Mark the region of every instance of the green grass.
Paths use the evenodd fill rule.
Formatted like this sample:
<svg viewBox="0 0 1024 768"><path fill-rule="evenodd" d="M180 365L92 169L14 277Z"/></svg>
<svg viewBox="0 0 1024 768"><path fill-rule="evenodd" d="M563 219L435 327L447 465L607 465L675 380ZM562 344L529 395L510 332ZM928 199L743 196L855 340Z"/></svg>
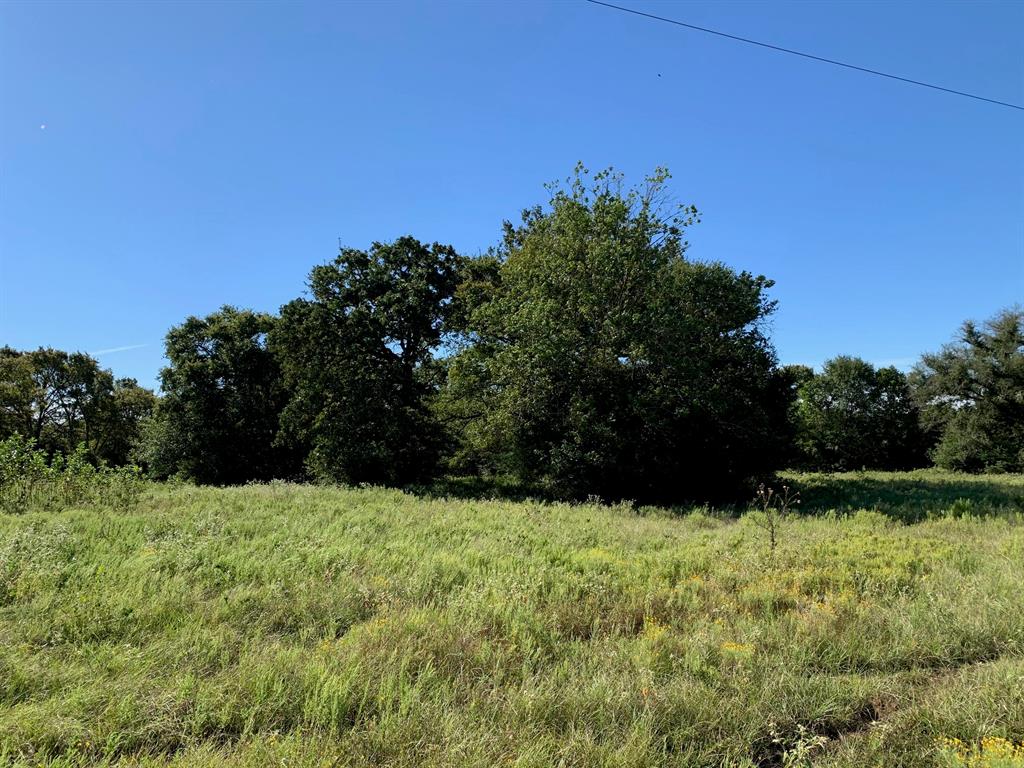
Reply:
<svg viewBox="0 0 1024 768"><path fill-rule="evenodd" d="M801 491L804 510L818 514L832 510L847 513L865 509L875 510L902 522L916 522L933 517L1015 514L1024 510L1024 475L973 475L926 469L900 473L869 471L836 474L816 473L783 473L783 482L789 481Z"/></svg>
<svg viewBox="0 0 1024 768"><path fill-rule="evenodd" d="M917 766L958 764L939 739L957 739L979 751L982 738L1024 740L1024 480L1019 477L966 478L932 473L791 476L815 509L875 506L880 511L790 519L773 556L753 517L729 518L698 512L679 517L654 509L415 497L394 491L275 485L228 489L156 486L131 513L91 507L0 517L0 765L264 766Z"/></svg>

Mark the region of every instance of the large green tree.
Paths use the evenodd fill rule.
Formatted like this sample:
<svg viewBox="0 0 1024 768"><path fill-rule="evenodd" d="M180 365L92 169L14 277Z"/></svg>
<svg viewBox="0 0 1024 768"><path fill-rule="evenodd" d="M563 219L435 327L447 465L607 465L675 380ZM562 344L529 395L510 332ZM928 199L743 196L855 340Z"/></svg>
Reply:
<svg viewBox="0 0 1024 768"><path fill-rule="evenodd" d="M552 185L549 206L526 210L518 226L507 222L495 269L483 270L459 295L474 306L467 314L462 349L452 360L443 399L443 414L463 427L462 459L497 472L508 472L559 494L673 500L727 495L739 491L747 480L777 464L786 418L785 385L762 325L776 305L765 295L772 281L718 264L684 259L684 229L698 220L693 206L667 206L666 172L659 170L641 188L625 190L620 177L608 171L590 177L580 166L566 186Z"/></svg>
<svg viewBox="0 0 1024 768"><path fill-rule="evenodd" d="M156 416L148 426L143 457L151 472L158 476L180 474L201 483L228 484L290 476L295 470L291 454L275 445L280 413L287 399L277 361L268 348L267 337L276 320L270 315L226 306L204 318L192 317L169 331L166 338L166 355L170 364L160 372L163 394Z"/></svg>
<svg viewBox="0 0 1024 768"><path fill-rule="evenodd" d="M822 470L883 469L905 469L923 465L926 461L924 438L919 425L919 415L905 375L894 367L876 368L869 363L856 357L840 356L826 362L821 374L806 378L799 387L797 405L798 441L804 463L809 467Z"/></svg>
<svg viewBox="0 0 1024 768"><path fill-rule="evenodd" d="M1004 310L983 324L968 322L963 325L958 339L935 354L925 354L910 376L922 410L925 426L936 439L935 460L940 466L965 471L1024 471L1024 309L1017 307Z"/></svg>
<svg viewBox="0 0 1024 768"><path fill-rule="evenodd" d="M333 262L314 268L309 277L309 298L297 299L282 307L280 319L271 337L293 395L283 415L281 440L308 452L307 467L319 478L330 481L399 484L426 479L435 472L444 444L444 431L429 408L439 380L432 353L440 345L455 307L453 299L462 260L450 246L435 244L428 246L407 235L391 243L374 243L368 251L344 248Z"/></svg>

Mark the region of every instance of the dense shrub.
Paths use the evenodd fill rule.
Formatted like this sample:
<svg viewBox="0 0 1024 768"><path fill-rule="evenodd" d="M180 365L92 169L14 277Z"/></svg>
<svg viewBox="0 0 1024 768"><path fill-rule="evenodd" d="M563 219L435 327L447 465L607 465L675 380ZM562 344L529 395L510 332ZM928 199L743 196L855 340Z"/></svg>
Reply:
<svg viewBox="0 0 1024 768"><path fill-rule="evenodd" d="M56 454L48 461L44 451L35 447L34 440L14 435L0 442L0 509L7 513L22 513L32 508L59 509L72 506L100 504L124 511L133 507L145 486L140 469L133 465L114 467L90 464L86 447L80 444L70 455Z"/></svg>

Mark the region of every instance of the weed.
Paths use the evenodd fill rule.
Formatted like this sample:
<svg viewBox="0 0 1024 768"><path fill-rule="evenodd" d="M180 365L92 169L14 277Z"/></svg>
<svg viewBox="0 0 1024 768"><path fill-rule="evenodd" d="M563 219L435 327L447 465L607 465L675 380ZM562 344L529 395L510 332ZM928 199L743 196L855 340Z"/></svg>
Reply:
<svg viewBox="0 0 1024 768"><path fill-rule="evenodd" d="M774 556L777 546L781 527L790 514L794 507L800 504L799 493L793 492L789 485L782 486L782 493L778 492L762 483L758 487L755 502L758 508L758 515L753 518L755 524L765 530L768 536L770 554Z"/></svg>

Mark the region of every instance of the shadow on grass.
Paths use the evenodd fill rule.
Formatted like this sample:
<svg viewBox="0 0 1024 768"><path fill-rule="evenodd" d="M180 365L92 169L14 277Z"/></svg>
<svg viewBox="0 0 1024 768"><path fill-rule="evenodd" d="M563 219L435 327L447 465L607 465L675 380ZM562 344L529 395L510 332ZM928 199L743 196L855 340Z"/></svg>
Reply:
<svg viewBox="0 0 1024 768"><path fill-rule="evenodd" d="M1017 515L1024 513L1024 477L1012 475L971 476L941 473L934 470L916 472L896 473L787 474L783 477L800 492L802 514L821 514L831 511L847 513L864 509L873 510L905 522L913 522L938 517Z"/></svg>
<svg viewBox="0 0 1024 768"><path fill-rule="evenodd" d="M469 500L496 500L518 502L530 500L557 501L557 499L539 487L527 485L510 478L496 477L486 478L478 476L444 476L427 484L408 486L404 490L424 498L447 498Z"/></svg>
<svg viewBox="0 0 1024 768"><path fill-rule="evenodd" d="M931 470L921 470L911 472L782 473L772 485L777 488L789 483L800 495L799 513L804 515L847 514L862 510L872 510L905 523L940 517L1024 515L1024 475L963 475ZM410 487L405 490L427 498L452 498L474 500L528 501L559 501L540 487L523 484L508 478L484 478L472 476L449 476L422 486ZM697 508L726 517L734 517L746 511L753 504L720 504L710 508L699 503L681 501L679 505L658 505L670 514L684 514Z"/></svg>
<svg viewBox="0 0 1024 768"><path fill-rule="evenodd" d="M560 496L541 485L531 485L506 477L446 476L424 485L407 486L402 490L426 498L448 498L466 500L489 500L513 502L532 502L577 504L590 503L611 506L629 505L639 514L666 513L670 515L684 515L697 510L723 517L735 517L747 509L747 503L709 503L681 498L676 502L639 501L627 498L575 497Z"/></svg>

